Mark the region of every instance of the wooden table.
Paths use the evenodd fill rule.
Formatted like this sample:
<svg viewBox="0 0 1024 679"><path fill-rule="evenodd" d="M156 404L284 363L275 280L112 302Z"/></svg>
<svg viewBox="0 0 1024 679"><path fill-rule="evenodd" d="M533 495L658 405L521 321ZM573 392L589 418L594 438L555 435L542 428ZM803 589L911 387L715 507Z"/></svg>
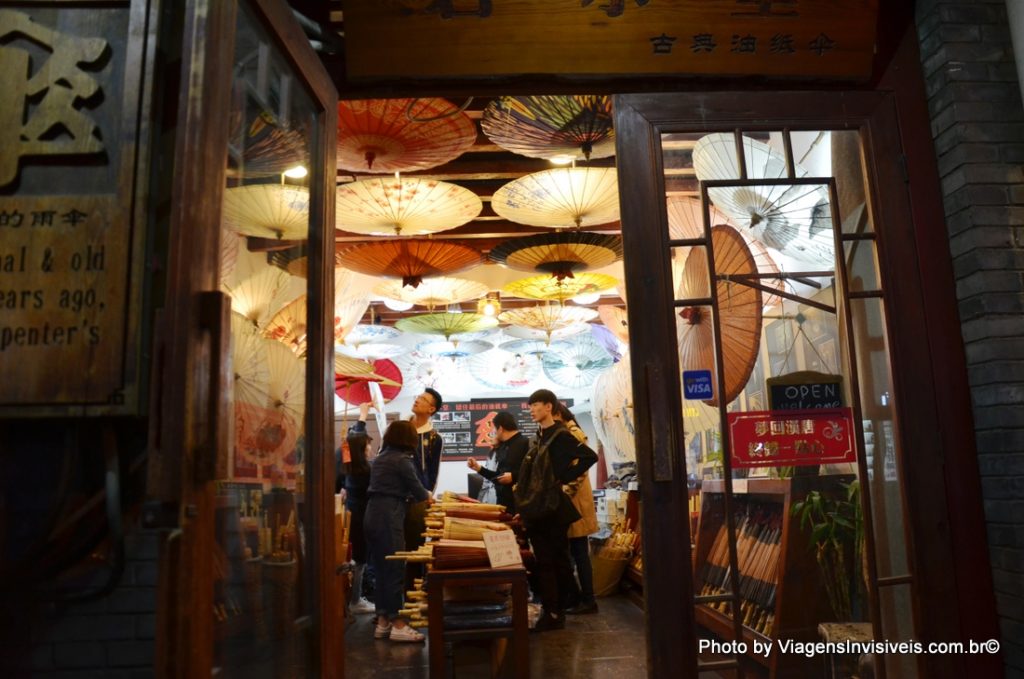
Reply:
<svg viewBox="0 0 1024 679"><path fill-rule="evenodd" d="M510 637L516 679L529 679L529 643L527 582L525 569L521 567L502 569L478 568L473 569L431 570L426 577L428 610L429 658L430 678L441 679L445 676L445 643L462 640ZM444 630L444 588L449 587L481 586L483 585L512 585L513 623L511 627L505 627L464 630Z"/></svg>

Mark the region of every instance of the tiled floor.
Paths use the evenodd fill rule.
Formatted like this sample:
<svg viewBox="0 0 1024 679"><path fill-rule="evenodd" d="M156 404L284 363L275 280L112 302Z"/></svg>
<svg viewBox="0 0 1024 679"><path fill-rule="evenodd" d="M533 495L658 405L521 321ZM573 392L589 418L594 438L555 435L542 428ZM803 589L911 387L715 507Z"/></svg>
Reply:
<svg viewBox="0 0 1024 679"><path fill-rule="evenodd" d="M565 630L530 635L530 652L531 678L639 679L646 677L644 624L642 611L625 597L599 598L600 614L570 617ZM353 679L425 679L429 676L426 644L401 644L373 639L372 614L357 617L346 633L346 677ZM488 650L486 646L466 643L455 646L454 667L447 676L459 679L473 679L490 677ZM511 676L510 671L501 676Z"/></svg>

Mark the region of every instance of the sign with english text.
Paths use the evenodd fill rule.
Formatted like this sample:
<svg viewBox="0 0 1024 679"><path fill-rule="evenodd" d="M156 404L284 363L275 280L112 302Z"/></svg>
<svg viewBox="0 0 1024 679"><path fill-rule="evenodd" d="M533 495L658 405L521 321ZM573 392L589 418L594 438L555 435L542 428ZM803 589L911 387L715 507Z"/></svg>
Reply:
<svg viewBox="0 0 1024 679"><path fill-rule="evenodd" d="M850 408L738 412L727 414L733 468L773 467L836 464L856 462L856 446L853 428L853 414Z"/></svg>

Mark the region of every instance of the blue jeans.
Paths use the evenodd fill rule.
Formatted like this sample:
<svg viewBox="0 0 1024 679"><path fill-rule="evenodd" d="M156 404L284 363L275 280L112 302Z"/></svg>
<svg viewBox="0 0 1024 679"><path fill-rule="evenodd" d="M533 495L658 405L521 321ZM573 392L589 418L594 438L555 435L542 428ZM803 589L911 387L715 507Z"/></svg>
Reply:
<svg viewBox="0 0 1024 679"><path fill-rule="evenodd" d="M403 561L387 560L386 557L405 549L404 526L407 505L404 499L378 495L372 495L368 502L364 519L364 528L370 563L374 570L376 579L374 600L377 614L392 619L396 618L403 602L404 575L405 565Z"/></svg>

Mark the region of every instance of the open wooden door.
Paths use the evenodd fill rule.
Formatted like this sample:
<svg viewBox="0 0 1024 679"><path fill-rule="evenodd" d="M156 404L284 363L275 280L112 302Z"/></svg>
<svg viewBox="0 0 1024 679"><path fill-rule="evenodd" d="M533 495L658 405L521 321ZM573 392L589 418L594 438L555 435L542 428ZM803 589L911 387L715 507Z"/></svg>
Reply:
<svg viewBox="0 0 1024 679"><path fill-rule="evenodd" d="M933 346L922 338L959 331L926 315L925 290L935 283L920 262L922 226L914 224L894 97L878 91L621 95L614 102L630 332L637 458L642 501L644 574L650 676L803 677L819 671L824 658L784 652L783 643L866 640L901 642L965 639L958 608L948 595L957 585L951 571L919 565L955 560L949 535L933 528L958 513L936 458L960 455L951 441L963 420L935 381ZM966 673L961 655L866 654L824 660L849 674L866 662L876 677L955 677ZM703 486L697 534L689 534L688 487ZM965 390L967 376L958 373L947 378ZM827 411L830 418L819 436L818 423Z"/></svg>
<svg viewBox="0 0 1024 679"><path fill-rule="evenodd" d="M286 4L279 0L190 0L181 16L181 74L173 158L161 171L171 174L167 292L156 344L148 525L165 529L161 558L157 674L163 677L244 676L340 676L341 655L340 607L333 549L332 325L328 320L333 299L334 182L337 93Z"/></svg>

